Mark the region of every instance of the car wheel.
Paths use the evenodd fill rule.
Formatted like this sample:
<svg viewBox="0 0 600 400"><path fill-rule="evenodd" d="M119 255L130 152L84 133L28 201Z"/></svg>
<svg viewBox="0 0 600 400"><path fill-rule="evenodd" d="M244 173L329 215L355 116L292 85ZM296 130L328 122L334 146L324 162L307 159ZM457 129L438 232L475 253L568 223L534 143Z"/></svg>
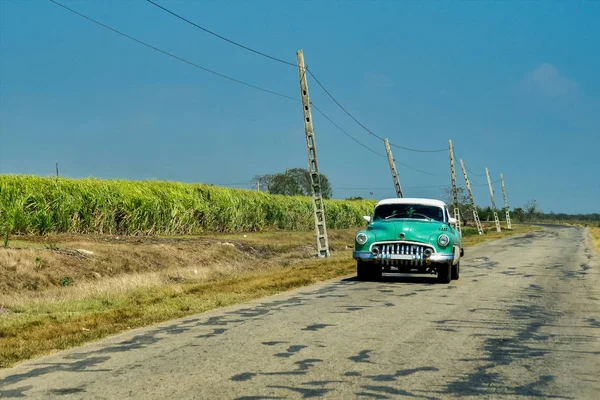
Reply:
<svg viewBox="0 0 600 400"><path fill-rule="evenodd" d="M458 280L460 276L460 260L456 265L452 265L451 271L452 271L451 275L451 279L454 280Z"/></svg>
<svg viewBox="0 0 600 400"><path fill-rule="evenodd" d="M371 278L373 281L377 281L381 280L383 272L382 268L380 264L374 264L372 265L371 266L370 272L371 274Z"/></svg>
<svg viewBox="0 0 600 400"><path fill-rule="evenodd" d="M446 263L444 264L439 266L437 272L437 279L439 283L443 283L445 284L450 283L451 279L451 263Z"/></svg>
<svg viewBox="0 0 600 400"><path fill-rule="evenodd" d="M357 279L361 281L365 281L369 280L369 265L366 263L361 261L357 261Z"/></svg>
<svg viewBox="0 0 600 400"><path fill-rule="evenodd" d="M370 281L377 280L381 278L382 274L381 266L377 264L369 263L361 261L357 261L357 279L361 281Z"/></svg>

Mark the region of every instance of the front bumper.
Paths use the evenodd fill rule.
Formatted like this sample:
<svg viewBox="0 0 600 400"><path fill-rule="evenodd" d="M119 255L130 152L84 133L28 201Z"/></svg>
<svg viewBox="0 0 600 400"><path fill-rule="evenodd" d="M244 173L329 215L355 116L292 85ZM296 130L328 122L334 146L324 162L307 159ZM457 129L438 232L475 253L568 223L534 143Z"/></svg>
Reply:
<svg viewBox="0 0 600 400"><path fill-rule="evenodd" d="M432 263L446 263L454 260L454 254L436 253L427 258L416 255L388 254L379 254L376 256L372 253L368 251L353 251L353 259L368 262L379 262L391 260L408 261L425 261L427 264L427 260Z"/></svg>

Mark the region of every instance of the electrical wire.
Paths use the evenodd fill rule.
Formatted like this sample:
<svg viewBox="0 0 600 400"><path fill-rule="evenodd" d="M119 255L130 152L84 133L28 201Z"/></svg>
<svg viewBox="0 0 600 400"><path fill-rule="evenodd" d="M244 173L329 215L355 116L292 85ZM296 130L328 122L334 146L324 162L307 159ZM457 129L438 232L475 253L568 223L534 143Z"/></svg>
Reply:
<svg viewBox="0 0 600 400"><path fill-rule="evenodd" d="M102 23L53 0L48 0L58 6L100 26L131 40L146 47L168 56L182 62L199 69L212 74L228 80L245 86L280 97L295 101L299 101L299 99L251 84L228 76L212 70L180 57L142 41Z"/></svg>
<svg viewBox="0 0 600 400"><path fill-rule="evenodd" d="M380 136L371 131L371 130L359 121L344 107L341 104L325 87L310 69L307 67L305 68L321 89L327 94L330 99L334 101L339 108L345 113L355 122L371 135L375 136L377 138L382 141L385 140ZM407 151L427 153L430 152L444 152L448 149L423 150L421 149L415 149L402 146L390 143L390 145Z"/></svg>
<svg viewBox="0 0 600 400"><path fill-rule="evenodd" d="M233 40L229 39L191 21L184 17L151 0L145 0L149 3L160 9L181 20L205 32L231 44L256 54L289 66L297 67L296 63L292 63L251 48ZM317 83L325 92L345 113L370 134L383 141L383 138L374 133L364 125L361 123L340 104L309 69L305 68ZM410 148L390 143L390 145L407 151L427 153L440 152L444 152L448 149L424 150ZM330 120L330 122L347 135L356 141L356 139L349 135ZM363 143L358 142L361 146L366 147ZM376 154L381 155L380 153L375 152ZM324 115L325 118L329 119L328 117ZM367 147L372 152L373 150Z"/></svg>
<svg viewBox="0 0 600 400"><path fill-rule="evenodd" d="M185 22L194 26L199 29L216 37L229 43L261 56L265 57L278 62L284 64L295 67L297 67L296 63L292 63L256 50L241 44L218 34L193 22L174 12L158 4L151 0L145 0L149 3Z"/></svg>
<svg viewBox="0 0 600 400"><path fill-rule="evenodd" d="M311 106L333 125L339 130L351 139L363 147L375 154L381 157L386 158L385 154L380 153L361 142L346 131L338 125L332 120L322 111L313 103L311 101Z"/></svg>
<svg viewBox="0 0 600 400"><path fill-rule="evenodd" d="M411 166L398 161L394 160L396 164L402 165L403 166L414 171L422 173L427 175L441 177L446 177L445 175L437 174L438 173L433 173L415 168Z"/></svg>
<svg viewBox="0 0 600 400"><path fill-rule="evenodd" d="M390 146L413 152L429 153L444 152L448 151L448 149L425 150L421 150L417 149L409 148L390 143Z"/></svg>
<svg viewBox="0 0 600 400"><path fill-rule="evenodd" d="M353 120L360 126L370 134L376 137L383 142L384 139L373 132L360 122L341 105L331 94L321 83L308 67L305 68L315 81L322 89L338 106L341 109Z"/></svg>
<svg viewBox="0 0 600 400"><path fill-rule="evenodd" d="M81 17L120 35L154 50L188 64L200 69L218 76L246 86L282 97L296 101L298 101L298 99L250 84L228 76L219 73L206 68L170 53L144 42L91 18L53 0L48 0L51 2ZM357 143L368 150L384 158L385 156L361 142L346 131L337 124L314 104L312 105L319 113L344 134ZM170 11L149 0L147 1L170 13ZM173 14L179 18L185 19L173 13ZM201 29L205 29L204 28L197 26ZM193 23L186 20L186 22ZM259 51L257 53L262 55Z"/></svg>
<svg viewBox="0 0 600 400"><path fill-rule="evenodd" d="M472 171L467 167L465 165L466 170L472 174L476 176L482 177L486 177L486 174L478 174Z"/></svg>
<svg viewBox="0 0 600 400"><path fill-rule="evenodd" d="M257 90L291 100L295 101L299 101L299 99L254 85L220 73L207 68L142 41L96 20L53 0L48 0L52 3L72 13L139 44L194 67L222 78ZM296 65L288 62L255 50L223 37L184 18L157 4L150 0L146 1L181 19L223 40L250 51L282 63L295 66ZM353 120L370 134L383 141L383 138L373 132L361 123L338 102L311 71L307 67L306 70L331 99ZM312 104L317 111L338 129L360 145L372 152L382 157L386 156L376 151L359 141L343 129L332 120L317 107ZM390 143L390 145L404 150L418 152L437 152L446 151L446 149L432 150L422 150L409 148ZM444 176L442 175L421 170L400 162L396 163L414 171L433 176Z"/></svg>
<svg viewBox="0 0 600 400"><path fill-rule="evenodd" d="M389 190L393 190L395 189L392 186L388 187L354 187L336 188L332 188L335 190ZM420 189L441 188L446 188L450 186L442 185L440 186L402 186L403 189Z"/></svg>

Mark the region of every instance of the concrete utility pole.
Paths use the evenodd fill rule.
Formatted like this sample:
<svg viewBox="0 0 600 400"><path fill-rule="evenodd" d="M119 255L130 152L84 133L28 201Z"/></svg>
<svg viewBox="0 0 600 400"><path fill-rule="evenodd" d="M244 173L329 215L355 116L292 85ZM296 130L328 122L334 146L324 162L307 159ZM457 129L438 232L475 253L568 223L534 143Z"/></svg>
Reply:
<svg viewBox="0 0 600 400"><path fill-rule="evenodd" d="M508 229L512 229L511 219L510 218L509 207L507 199L506 191L504 181L503 174L500 174L502 187L504 202L505 208L505 212L507 227Z"/></svg>
<svg viewBox="0 0 600 400"><path fill-rule="evenodd" d="M398 198L403 198L403 194L401 186L399 180L394 160L390 146L387 138L385 138L384 141L390 169L396 193Z"/></svg>
<svg viewBox="0 0 600 400"><path fill-rule="evenodd" d="M59 175L59 172L58 163L56 163L56 176L58 179Z"/></svg>
<svg viewBox="0 0 600 400"><path fill-rule="evenodd" d="M449 150L450 164L452 187L452 192L454 207L454 216L457 221L457 228L462 236L461 226L459 206L457 185L456 184L455 168L453 147L452 140L449 140Z"/></svg>
<svg viewBox="0 0 600 400"><path fill-rule="evenodd" d="M473 215L479 235L482 235L484 232L482 225L479 218L477 209L472 192L470 182L468 178L465 166L462 159L459 159L460 163L463 174L466 184L467 189L471 204Z"/></svg>
<svg viewBox="0 0 600 400"><path fill-rule="evenodd" d="M316 145L310 107L310 102L306 77L306 72L302 50L297 50L297 59L300 83L304 122L308 159L309 171L311 183L315 224L318 254L319 257L329 257L329 250L326 226L325 211L317 160Z"/></svg>
<svg viewBox="0 0 600 400"><path fill-rule="evenodd" d="M497 232L501 232L501 229L500 224L496 210L495 202L494 198L494 194L489 174L488 168L486 167L485 169L489 188L491 199L492 209L496 227Z"/></svg>

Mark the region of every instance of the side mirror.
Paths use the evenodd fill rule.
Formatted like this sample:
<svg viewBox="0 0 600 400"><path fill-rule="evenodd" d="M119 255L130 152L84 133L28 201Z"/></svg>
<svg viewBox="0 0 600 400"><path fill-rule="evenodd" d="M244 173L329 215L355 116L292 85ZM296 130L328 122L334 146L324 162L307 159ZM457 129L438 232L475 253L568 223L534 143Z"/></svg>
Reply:
<svg viewBox="0 0 600 400"><path fill-rule="evenodd" d="M369 216L363 216L363 219L368 222L372 221L371 220L371 217Z"/></svg>
<svg viewBox="0 0 600 400"><path fill-rule="evenodd" d="M456 218L450 217L448 221L449 224L452 225L456 225L458 221L457 220Z"/></svg>

